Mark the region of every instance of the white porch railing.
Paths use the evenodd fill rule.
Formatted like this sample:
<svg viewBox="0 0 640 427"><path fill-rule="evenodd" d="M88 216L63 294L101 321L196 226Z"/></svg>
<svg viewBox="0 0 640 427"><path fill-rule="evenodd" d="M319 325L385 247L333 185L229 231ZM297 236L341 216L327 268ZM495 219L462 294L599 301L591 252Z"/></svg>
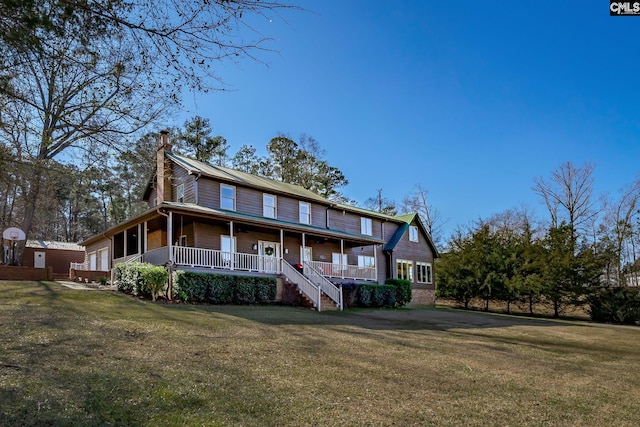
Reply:
<svg viewBox="0 0 640 427"><path fill-rule="evenodd" d="M72 262L70 264L70 269L79 270L83 270L81 271L87 270L87 267L85 263L84 262L80 263Z"/></svg>
<svg viewBox="0 0 640 427"><path fill-rule="evenodd" d="M223 251L180 246L173 246L173 260L176 265L180 265L193 267L216 268L231 270L237 270L269 273L276 274L281 273L280 258L269 256L241 253L223 252Z"/></svg>
<svg viewBox="0 0 640 427"><path fill-rule="evenodd" d="M325 277L331 277L345 279L368 280L373 281L377 281L377 273L375 267L361 267L354 265L340 264L336 264L324 262L312 261L307 261L307 263Z"/></svg>
<svg viewBox="0 0 640 427"><path fill-rule="evenodd" d="M286 260L282 259L281 266L282 264L282 272L286 278L297 285L299 290L307 296L312 301L318 312L321 312L321 289L313 283L290 264Z"/></svg>
<svg viewBox="0 0 640 427"><path fill-rule="evenodd" d="M331 299L335 302L340 310L343 310L343 295L341 287L336 287L333 283L328 280L317 270L311 265L311 262L304 262L304 275Z"/></svg>

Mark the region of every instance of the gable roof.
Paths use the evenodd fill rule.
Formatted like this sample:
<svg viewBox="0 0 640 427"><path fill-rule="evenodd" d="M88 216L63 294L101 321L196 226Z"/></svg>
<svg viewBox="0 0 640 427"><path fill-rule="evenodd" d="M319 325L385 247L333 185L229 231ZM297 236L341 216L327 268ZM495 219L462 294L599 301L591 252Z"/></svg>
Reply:
<svg viewBox="0 0 640 427"><path fill-rule="evenodd" d="M75 243L69 242L46 241L44 240L27 240L26 247L38 249L49 249L64 250L84 252L85 248L82 246Z"/></svg>
<svg viewBox="0 0 640 427"><path fill-rule="evenodd" d="M239 185L243 185L276 193L291 195L298 198L325 204L335 208L396 222L404 222L396 217L329 200L317 194L298 185L287 183L221 166L212 165L171 152L167 151L165 155L177 164L193 174L200 174L204 176L221 180Z"/></svg>
<svg viewBox="0 0 640 427"><path fill-rule="evenodd" d="M386 251L393 251L404 235L409 229L410 225L415 222L421 230L433 252L434 258L438 258L440 256L432 240L430 235L427 231L422 222L419 215L416 213L412 213L396 216L396 218L404 223L398 228L390 240L384 245L383 250Z"/></svg>

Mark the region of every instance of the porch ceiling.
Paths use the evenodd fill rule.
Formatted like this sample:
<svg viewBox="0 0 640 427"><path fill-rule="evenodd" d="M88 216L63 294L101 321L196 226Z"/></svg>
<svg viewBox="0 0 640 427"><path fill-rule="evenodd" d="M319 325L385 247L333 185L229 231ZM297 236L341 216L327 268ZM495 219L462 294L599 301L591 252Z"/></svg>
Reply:
<svg viewBox="0 0 640 427"><path fill-rule="evenodd" d="M193 204L170 202L164 202L160 207L177 212L181 212L201 217L222 219L258 225L271 228L312 234L318 236L324 236L346 240L356 243L365 245L376 244L381 244L385 242L380 239L372 237L348 233L338 230L324 228L257 216L250 215L221 209L209 208Z"/></svg>

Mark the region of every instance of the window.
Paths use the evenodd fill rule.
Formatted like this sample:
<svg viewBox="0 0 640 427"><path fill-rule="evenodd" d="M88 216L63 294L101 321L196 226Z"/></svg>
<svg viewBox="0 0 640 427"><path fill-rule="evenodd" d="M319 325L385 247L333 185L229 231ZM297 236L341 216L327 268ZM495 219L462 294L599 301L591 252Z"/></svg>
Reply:
<svg viewBox="0 0 640 427"><path fill-rule="evenodd" d="M412 242L418 242L418 227L416 226L410 226L409 229L409 240Z"/></svg>
<svg viewBox="0 0 640 427"><path fill-rule="evenodd" d="M361 234L366 235L372 236L372 221L370 218L366 218L362 217L361 220Z"/></svg>
<svg viewBox="0 0 640 427"><path fill-rule="evenodd" d="M236 191L235 187L221 184L220 189L220 208L230 210L234 210L235 212L236 206Z"/></svg>
<svg viewBox="0 0 640 427"><path fill-rule="evenodd" d="M432 266L430 263L420 262L416 262L417 278L417 283L432 283Z"/></svg>
<svg viewBox="0 0 640 427"><path fill-rule="evenodd" d="M358 267L364 268L369 267L374 267L375 265L375 260L373 256L370 256L358 255Z"/></svg>
<svg viewBox="0 0 640 427"><path fill-rule="evenodd" d="M184 202L185 187L184 184L180 184L177 188L177 201L180 202Z"/></svg>
<svg viewBox="0 0 640 427"><path fill-rule="evenodd" d="M277 218L276 203L276 196L268 194L263 194L263 216L270 218Z"/></svg>
<svg viewBox="0 0 640 427"><path fill-rule="evenodd" d="M332 253L332 264L337 265L347 265L347 254L336 253Z"/></svg>
<svg viewBox="0 0 640 427"><path fill-rule="evenodd" d="M311 206L309 203L303 202L299 202L299 222L303 224L311 224Z"/></svg>
<svg viewBox="0 0 640 427"><path fill-rule="evenodd" d="M411 261L398 259L397 262L397 278L400 279L408 280L413 283L413 262Z"/></svg>
<svg viewBox="0 0 640 427"><path fill-rule="evenodd" d="M301 263L307 262L308 261L312 261L312 247L306 246L305 247L301 246L300 247L300 255Z"/></svg>
<svg viewBox="0 0 640 427"><path fill-rule="evenodd" d="M186 247L187 245L187 236L185 235L181 235L178 240L178 246Z"/></svg>
<svg viewBox="0 0 640 427"><path fill-rule="evenodd" d="M221 250L222 254L221 258L224 265L229 265L231 261L231 253L235 252L236 240L235 236L232 240L231 236L223 235L221 237Z"/></svg>

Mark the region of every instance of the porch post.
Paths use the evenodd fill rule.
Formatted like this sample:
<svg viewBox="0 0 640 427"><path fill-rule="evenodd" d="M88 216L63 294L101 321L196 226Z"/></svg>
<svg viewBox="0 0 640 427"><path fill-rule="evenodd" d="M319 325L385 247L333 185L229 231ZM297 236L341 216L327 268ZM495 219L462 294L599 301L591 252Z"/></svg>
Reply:
<svg viewBox="0 0 640 427"><path fill-rule="evenodd" d="M128 230L125 229L123 232L124 240L123 244L124 248L124 253L125 261L127 260L128 252L128 247L127 243L128 239Z"/></svg>
<svg viewBox="0 0 640 427"><path fill-rule="evenodd" d="M377 270L378 265L377 254L377 244L375 244L374 246L373 244L374 257L374 261L375 277L371 278L373 279L376 281L377 281L378 273L378 268Z"/></svg>
<svg viewBox="0 0 640 427"><path fill-rule="evenodd" d="M172 241L173 229L172 225L173 221L173 212L169 210L169 214L167 218L167 244L169 252L169 261L172 265L174 261L174 256L172 246Z"/></svg>
<svg viewBox="0 0 640 427"><path fill-rule="evenodd" d="M143 224L143 234L142 239L143 237L144 252L148 251L148 223L146 220Z"/></svg>
<svg viewBox="0 0 640 427"><path fill-rule="evenodd" d="M343 265L344 253L344 240L342 239L340 240L341 246L340 266L341 274L341 278L344 279L344 273L346 269L346 266Z"/></svg>
<svg viewBox="0 0 640 427"><path fill-rule="evenodd" d="M284 230L282 229L280 229L280 258L283 258L284 252Z"/></svg>
<svg viewBox="0 0 640 427"><path fill-rule="evenodd" d="M140 255L140 257L143 253L142 245L143 237L141 231L142 224L139 223L137 226L138 232L137 241L138 239L137 245L138 243L138 255Z"/></svg>
<svg viewBox="0 0 640 427"><path fill-rule="evenodd" d="M234 231L233 221L230 221L230 252L231 250L230 257L230 270L234 270L235 252L235 246L233 230Z"/></svg>

